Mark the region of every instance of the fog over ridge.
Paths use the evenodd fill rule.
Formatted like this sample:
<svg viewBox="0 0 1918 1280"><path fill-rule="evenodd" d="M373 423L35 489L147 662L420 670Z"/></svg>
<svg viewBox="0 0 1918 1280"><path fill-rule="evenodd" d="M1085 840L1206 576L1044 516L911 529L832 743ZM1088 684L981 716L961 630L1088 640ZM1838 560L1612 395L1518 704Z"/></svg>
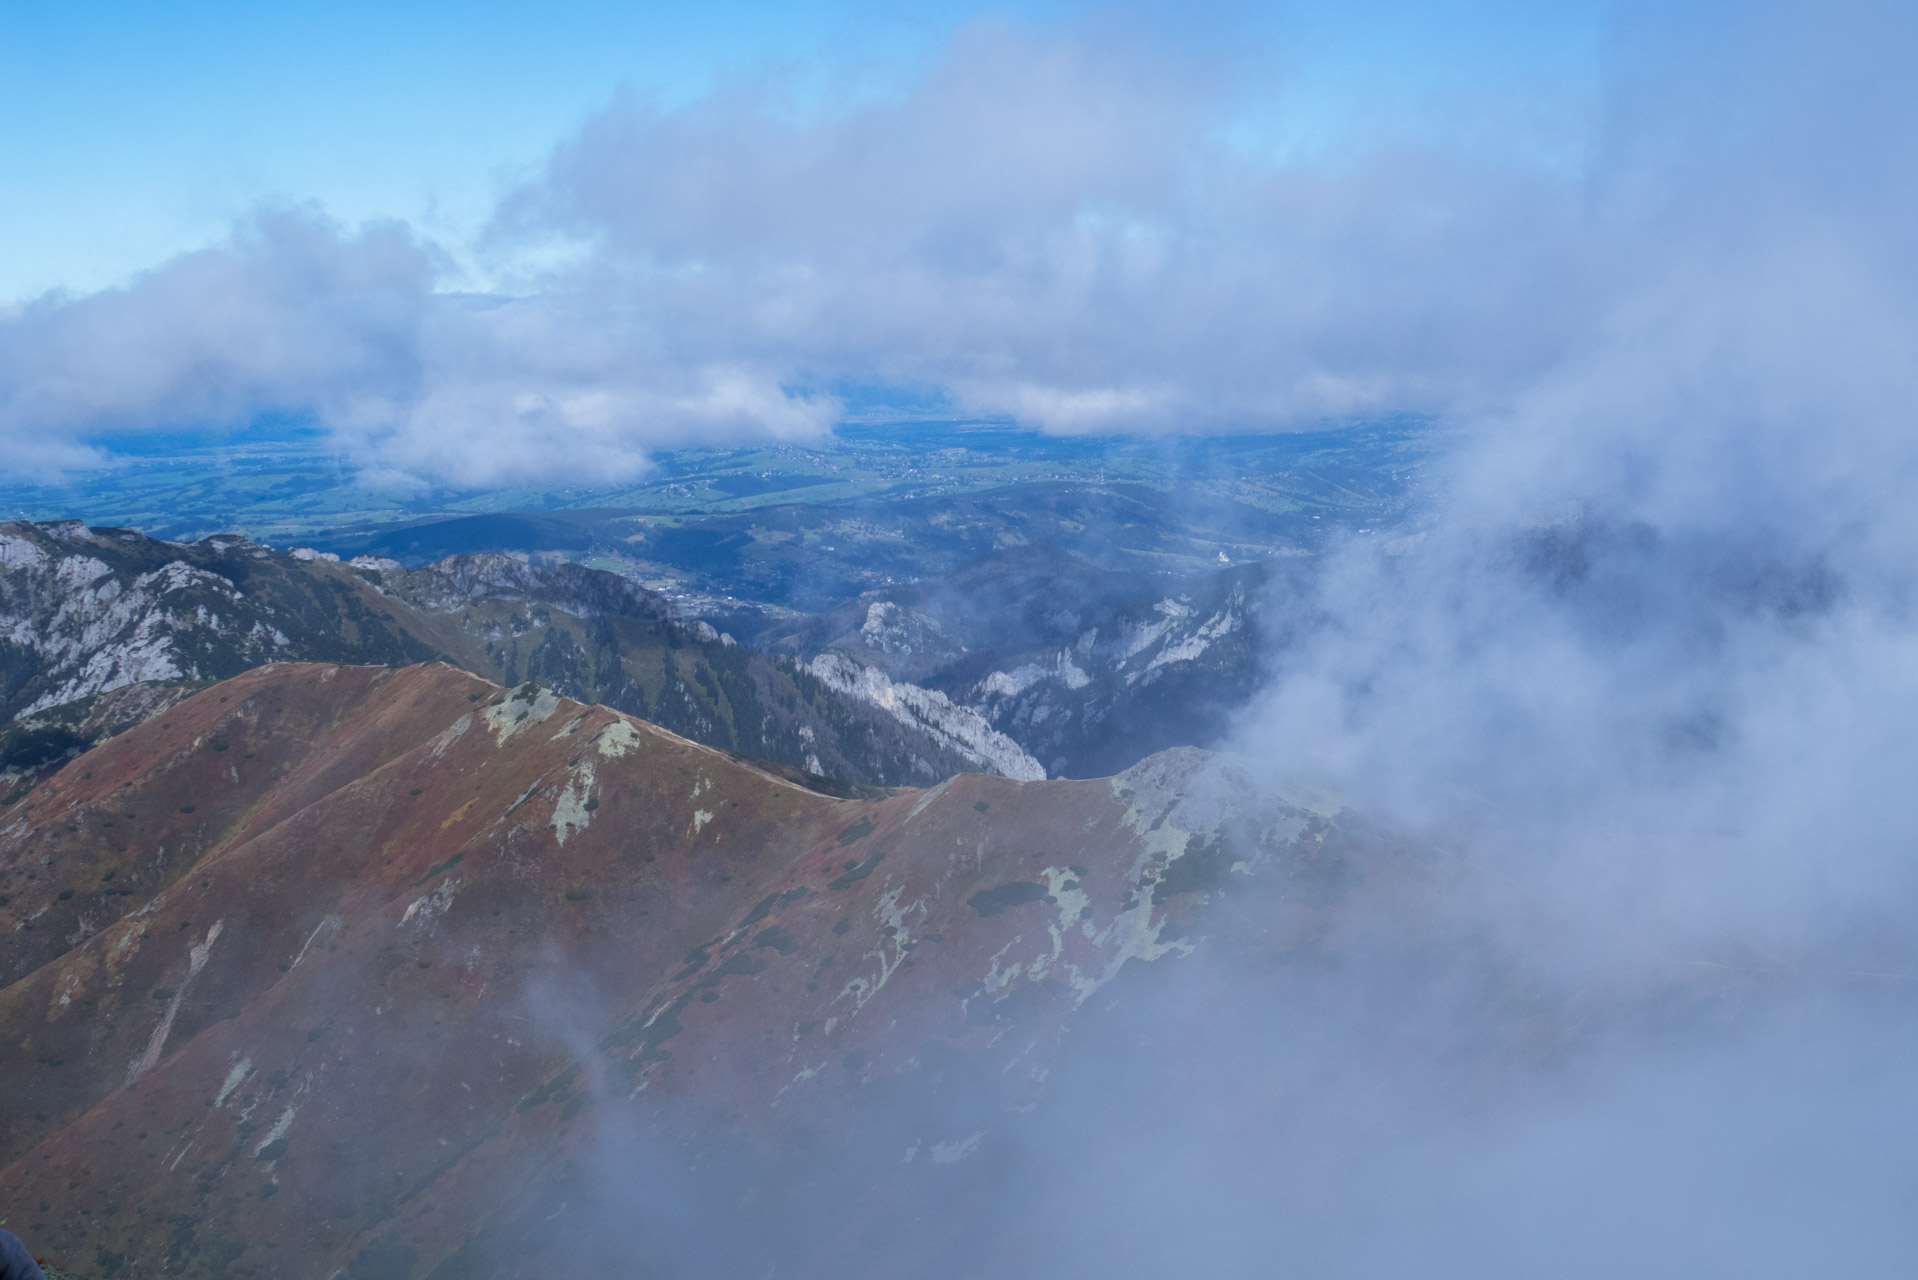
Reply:
<svg viewBox="0 0 1918 1280"><path fill-rule="evenodd" d="M947 1210L963 1243L921 1275L1428 1277L1900 1277L1918 1254L1918 941L1918 726L1918 359L1918 94L1904 65L1918 17L1893 4L1681 6L1621 11L1613 92L1578 171L1405 143L1326 163L1260 160L1217 141L1233 87L1212 62L1101 27L974 27L903 100L791 114L776 83L746 85L674 111L619 97L501 204L490 252L568 245L509 297L447 293L434 247L402 225L341 229L309 209L280 210L115 292L35 301L0 322L0 433L17 468L67 466L136 426L311 415L373 472L471 486L535 475L634 475L650 450L697 439L807 439L830 430L844 382L913 383L1053 431L1225 429L1416 409L1458 431L1407 530L1350 538L1319 559L1218 775L1337 795L1353 828L1401 857L1403 882L1374 877L1289 939L1230 878L1198 954L1151 967L1084 1009L1038 1106L991 1120ZM694 1158L619 1120L552 1246L604 1262L649 1247L660 1274L737 1275L788 1240L880 1233L835 1198L869 1171L828 1136L743 1216L722 1144ZM603 1009L559 974L535 993L545 1036L588 1061ZM873 1127L960 1141L975 1117L913 1099L869 1101Z"/></svg>
<svg viewBox="0 0 1918 1280"><path fill-rule="evenodd" d="M1905 221L1916 105L1877 40L1910 33L1908 15L1852 6L1828 24L1783 7L1713 36L1720 59L1662 61L1702 91L1652 81L1634 102L1649 148L1674 159L1657 188L1626 193L1647 220L1646 269L1625 282L1605 323L1473 431L1444 469L1410 549L1356 539L1328 562L1314 603L1325 619L1241 723L1241 748L1278 778L1309 777L1442 848L1442 890L1426 909L1372 923L1333 948L1320 1011L1295 1028L1314 1048L1255 1032L1235 1063L1304 1056L1320 1079L1345 1080L1359 1111L1415 1100L1398 1125L1333 1122L1328 1149L1277 1168L1321 1180L1329 1215L1291 1224L1324 1275L1895 1275L1911 1258L1913 1016L1918 960L1908 929L1918 890L1910 843L1918 825L1918 634L1913 613L1914 350L1918 309ZM1311 1127L1288 1121L1270 1128L1262 1152Z"/></svg>

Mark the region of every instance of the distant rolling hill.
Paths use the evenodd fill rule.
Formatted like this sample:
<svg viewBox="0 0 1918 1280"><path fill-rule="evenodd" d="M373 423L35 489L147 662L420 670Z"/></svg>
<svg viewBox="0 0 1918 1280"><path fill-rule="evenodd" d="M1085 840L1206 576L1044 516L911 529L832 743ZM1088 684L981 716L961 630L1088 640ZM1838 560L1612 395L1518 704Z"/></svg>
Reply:
<svg viewBox="0 0 1918 1280"><path fill-rule="evenodd" d="M586 550L610 535L604 530L610 518L623 512L586 509L571 511L490 513L415 521L356 538L327 540L327 549L346 556L375 555L395 559L413 568L452 556L481 553L526 553Z"/></svg>

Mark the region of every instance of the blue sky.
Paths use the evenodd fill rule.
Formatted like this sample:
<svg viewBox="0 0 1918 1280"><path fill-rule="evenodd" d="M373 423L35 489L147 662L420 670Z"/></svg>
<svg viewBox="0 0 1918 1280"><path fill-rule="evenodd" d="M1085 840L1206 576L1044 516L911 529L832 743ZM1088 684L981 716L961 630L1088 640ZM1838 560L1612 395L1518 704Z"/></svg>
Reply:
<svg viewBox="0 0 1918 1280"><path fill-rule="evenodd" d="M0 470L44 475L92 465L146 433L225 433L263 421L308 423L381 482L472 486L640 474L653 453L690 442L820 439L858 401L919 400L1056 433L1272 431L1409 412L1469 422L1509 419L1661 326L1704 367L1750 349L1719 385L1764 403L1756 384L1818 356L1860 361L1899 328L1918 151L1918 99L1903 61L1916 19L1890 0L1656 0L1044 5L994 10L931 4L620 6L574 0L532 9L353 4L299 11L203 6L8 9L0 32Z"/></svg>
<svg viewBox="0 0 1918 1280"><path fill-rule="evenodd" d="M0 301L58 288L83 292L118 282L183 250L212 242L262 201L313 200L344 221L399 216L457 253L490 217L495 200L622 86L667 106L694 101L718 86L777 72L816 94L901 93L965 24L993 16L1041 29L1102 17L1155 30L1159 38L1251 56L1260 92L1244 104L1243 130L1264 144L1325 146L1351 131L1416 128L1433 100L1516 103L1531 119L1584 104L1605 28L1597 6L1478 2L1183 6L1162 12L1052 2L986 7L927 2L630 4L565 0L539 5L345 2L308 6L213 3L55 5L0 3L0 219Z"/></svg>

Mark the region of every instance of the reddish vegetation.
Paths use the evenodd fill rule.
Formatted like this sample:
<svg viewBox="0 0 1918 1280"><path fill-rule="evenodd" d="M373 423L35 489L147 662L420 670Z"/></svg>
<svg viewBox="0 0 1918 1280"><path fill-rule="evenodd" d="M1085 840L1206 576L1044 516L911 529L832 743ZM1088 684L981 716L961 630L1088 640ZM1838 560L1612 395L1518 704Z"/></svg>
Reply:
<svg viewBox="0 0 1918 1280"><path fill-rule="evenodd" d="M490 1222L526 1217L621 1124L712 1124L770 1147L833 1132L834 1116L945 1064L979 1062L1003 1105L1037 1089L1070 1012L1125 964L1181 951L1179 920L1234 868L1218 826L1181 794L1200 755L1170 752L1113 781L1022 783L977 774L873 799L833 799L624 715L430 664L400 670L279 664L221 683L75 761L0 818L0 919L10 938L1 993L0 1213L49 1256L100 1274L485 1275ZM1310 855L1324 822L1288 808L1266 825L1260 857ZM965 1135L928 1134L917 1159L959 1160ZM511 1274L540 1274L537 1257L519 1256Z"/></svg>

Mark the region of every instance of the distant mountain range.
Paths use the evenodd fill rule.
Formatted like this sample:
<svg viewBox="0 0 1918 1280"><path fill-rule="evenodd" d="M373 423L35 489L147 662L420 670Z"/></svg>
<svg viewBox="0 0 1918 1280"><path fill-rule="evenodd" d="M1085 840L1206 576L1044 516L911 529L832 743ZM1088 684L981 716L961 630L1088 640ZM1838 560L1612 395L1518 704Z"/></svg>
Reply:
<svg viewBox="0 0 1918 1280"><path fill-rule="evenodd" d="M1304 614L1307 575L1270 564L1243 565L1169 583L1159 576L1111 569L1055 546L1022 546L979 558L946 575L866 593L824 614L776 619L743 637L772 653L806 655L816 671L845 660L936 691L973 710L1045 765L1049 776L1088 777L1117 773L1150 753L1179 745L1220 745Z"/></svg>
<svg viewBox="0 0 1918 1280"><path fill-rule="evenodd" d="M564 695L642 716L697 741L850 785L926 784L967 769L1020 778L1110 775L1166 747L1221 743L1298 615L1301 576L1256 563L1170 583L1141 571L1111 568L1054 545L1024 545L993 552L928 579L867 592L820 614L738 612L739 642L619 573L496 553L457 554L411 570L391 558L365 555L348 562L310 548L274 550L233 535L176 545L127 530L53 522L0 524L0 716L18 722L0 735L0 788L125 722L128 702L106 715L93 707L98 694L138 683L174 685L227 677L273 660L399 664L439 657L510 686L533 679Z"/></svg>
<svg viewBox="0 0 1918 1280"><path fill-rule="evenodd" d="M462 555L410 572L391 560L364 558L350 564L311 549L274 550L235 536L182 545L76 522L0 524L0 717L42 719L55 729L85 717L71 706L133 683L221 679L267 662L300 661L400 664L438 657L511 684L535 679L569 696L616 706L713 746L858 786L934 781L968 768L1042 777L1039 766L974 713L931 696L908 708L855 698L800 663L748 651L702 622L681 620L661 597L617 575L570 564L535 566L505 555Z"/></svg>
<svg viewBox="0 0 1918 1280"><path fill-rule="evenodd" d="M88 514L120 528L57 519L0 524L0 796L17 789L87 742L126 726L142 698L97 705L98 694L136 684L189 685L276 660L400 664L437 656L511 686L527 679L658 722L695 740L852 786L923 784L969 768L1023 778L1108 775L1161 748L1227 743L1236 716L1310 612L1309 571L1327 538L1384 535L1407 519L1437 432L1410 417L1310 432L1167 440L1052 437L999 423L929 419L844 425L826 442L665 452L636 485L469 493L379 490L307 434L251 431L216 443L157 439L152 456L48 486L13 482L1 496L21 515Z"/></svg>

